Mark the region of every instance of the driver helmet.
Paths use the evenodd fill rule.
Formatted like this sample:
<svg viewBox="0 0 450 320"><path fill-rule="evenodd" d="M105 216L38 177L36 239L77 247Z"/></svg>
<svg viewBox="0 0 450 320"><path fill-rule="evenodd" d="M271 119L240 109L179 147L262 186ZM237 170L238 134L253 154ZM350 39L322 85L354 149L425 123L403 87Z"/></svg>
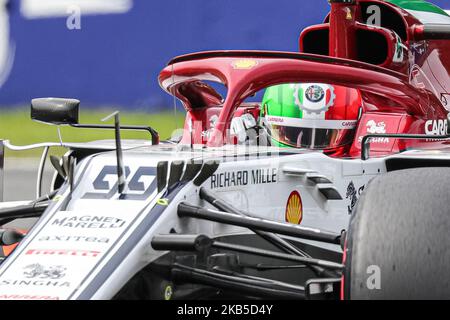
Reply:
<svg viewBox="0 0 450 320"><path fill-rule="evenodd" d="M318 83L293 83L273 86L266 89L262 102L261 115L261 123L273 145L283 147L327 150L331 150L351 145L361 111L361 97L358 90L340 86Z"/></svg>

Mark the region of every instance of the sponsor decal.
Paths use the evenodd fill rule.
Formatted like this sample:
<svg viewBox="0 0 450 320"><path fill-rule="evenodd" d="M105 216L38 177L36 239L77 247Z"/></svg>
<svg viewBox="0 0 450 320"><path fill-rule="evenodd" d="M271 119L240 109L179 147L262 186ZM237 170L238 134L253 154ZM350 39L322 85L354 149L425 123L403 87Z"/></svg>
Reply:
<svg viewBox="0 0 450 320"><path fill-rule="evenodd" d="M343 121L341 125L344 128L352 129L355 128L356 124L356 121Z"/></svg>
<svg viewBox="0 0 450 320"><path fill-rule="evenodd" d="M351 214L354 208L355 207L359 197L363 191L365 187L365 185L362 186L358 189L357 190L352 180L347 187L346 199L350 199L350 204L348 207L348 214Z"/></svg>
<svg viewBox="0 0 450 320"><path fill-rule="evenodd" d="M54 266L44 266L38 263L34 263L36 264L31 264L25 267L23 275L27 278L50 279L60 279L64 277L65 275L66 268L60 265Z"/></svg>
<svg viewBox="0 0 450 320"><path fill-rule="evenodd" d="M267 116L266 118L268 122L277 123L282 123L284 122L284 118L282 117L271 116Z"/></svg>
<svg viewBox="0 0 450 320"><path fill-rule="evenodd" d="M277 168L269 168L267 169L262 169L246 170L227 172L213 174L210 179L211 183L211 189L251 185L277 183Z"/></svg>
<svg viewBox="0 0 450 320"><path fill-rule="evenodd" d="M303 211L302 200L300 195L297 191L293 191L289 196L286 207L285 216L285 221L294 224L300 224L302 220L303 216Z"/></svg>
<svg viewBox="0 0 450 320"><path fill-rule="evenodd" d="M113 217L99 216L71 216L73 217L56 218L51 222L51 226L55 226L71 228L96 229L107 229L120 228L125 225L126 221L118 218Z"/></svg>
<svg viewBox="0 0 450 320"><path fill-rule="evenodd" d="M386 123L383 121L377 122L374 120L369 120L366 124L366 133L369 134L385 134L386 132ZM389 138L381 137L377 137L379 138L372 138L369 140L373 143L388 143L390 142ZM361 144L363 137L363 136L359 136L358 140Z"/></svg>
<svg viewBox="0 0 450 320"><path fill-rule="evenodd" d="M357 120L331 120L321 119L301 118L281 117L277 117L269 116L265 118L265 119L268 124L281 125L289 127L311 128L322 129L351 129L356 128Z"/></svg>
<svg viewBox="0 0 450 320"><path fill-rule="evenodd" d="M119 196L118 200L131 200L142 201L147 200L156 189L156 167L139 167L133 175L129 178L131 171L130 167L125 166L125 175L127 179L127 191ZM92 186L95 192L87 192L80 198L85 199L96 199L109 200L118 195L118 183L111 185L108 179L112 176L117 177L117 166L104 166L92 183ZM147 182L143 183L144 177Z"/></svg>
<svg viewBox="0 0 450 320"><path fill-rule="evenodd" d="M426 135L446 135L448 130L448 124L447 120L440 119L438 120L430 120L426 121L424 129ZM426 139L425 141L429 142L436 141L441 141L445 139Z"/></svg>
<svg viewBox="0 0 450 320"><path fill-rule="evenodd" d="M164 293L164 299L168 301L169 300L171 300L173 293L173 291L172 286L168 285L169 286L166 286Z"/></svg>
<svg viewBox="0 0 450 320"><path fill-rule="evenodd" d="M0 300L59 300L59 297L55 296L50 296L22 294L0 294Z"/></svg>
<svg viewBox="0 0 450 320"><path fill-rule="evenodd" d="M45 255L66 256L74 256L93 257L97 257L101 252L97 251L85 250L78 250L58 249L28 249L25 254L28 255Z"/></svg>
<svg viewBox="0 0 450 320"><path fill-rule="evenodd" d="M50 287L70 287L70 282L66 281L43 280L34 280L36 279L28 280L19 280L5 279L0 281L0 286L29 286Z"/></svg>
<svg viewBox="0 0 450 320"><path fill-rule="evenodd" d="M232 66L235 70L236 69L240 70L251 69L259 64L258 63L256 60L250 59L241 59L243 60L239 60L233 61Z"/></svg>
<svg viewBox="0 0 450 320"><path fill-rule="evenodd" d="M169 204L169 200L165 198L161 198L157 200L157 204L163 206L168 206Z"/></svg>
<svg viewBox="0 0 450 320"><path fill-rule="evenodd" d="M448 124L447 120L440 119L438 120L430 120L426 121L425 126L425 133L428 135L445 135L447 134L447 130Z"/></svg>
<svg viewBox="0 0 450 320"><path fill-rule="evenodd" d="M82 236L56 236L51 235L53 236L43 236L39 238L38 237L38 241L52 241L59 242L57 241L66 242L78 242L99 243L108 243L110 239L103 237Z"/></svg>
<svg viewBox="0 0 450 320"><path fill-rule="evenodd" d="M382 134L386 133L386 126L385 122L382 121L377 123L373 120L369 120L366 125L367 129L367 133L376 134Z"/></svg>

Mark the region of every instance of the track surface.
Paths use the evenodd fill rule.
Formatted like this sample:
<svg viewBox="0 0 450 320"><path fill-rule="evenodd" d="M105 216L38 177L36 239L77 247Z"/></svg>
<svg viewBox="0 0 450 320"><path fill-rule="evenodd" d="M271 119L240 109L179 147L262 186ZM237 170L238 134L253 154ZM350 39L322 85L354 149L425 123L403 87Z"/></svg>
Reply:
<svg viewBox="0 0 450 320"><path fill-rule="evenodd" d="M23 159L7 158L5 161L5 177L4 186L5 188L4 201L15 201L32 200L36 198L36 185L37 173L39 165L39 159ZM43 187L42 193L44 194L48 193L52 177L52 170L51 165L47 163L42 185ZM19 222L12 222L10 225L21 228L27 229L34 223L35 219L25 219Z"/></svg>
<svg viewBox="0 0 450 320"><path fill-rule="evenodd" d="M4 201L11 201L32 200L36 198L36 183L39 160L34 158L28 159L7 158L5 161L5 179L4 186L5 188ZM52 169L47 162L43 183L43 194L48 193L52 177Z"/></svg>

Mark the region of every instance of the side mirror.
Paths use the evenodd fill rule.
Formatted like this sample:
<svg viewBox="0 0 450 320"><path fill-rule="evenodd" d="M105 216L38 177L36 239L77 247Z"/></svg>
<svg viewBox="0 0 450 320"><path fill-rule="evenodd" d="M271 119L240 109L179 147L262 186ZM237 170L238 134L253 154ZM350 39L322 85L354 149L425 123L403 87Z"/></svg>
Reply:
<svg viewBox="0 0 450 320"><path fill-rule="evenodd" d="M79 109L80 101L75 99L55 98L39 98L31 100L31 119L37 121L55 125L65 125L78 124L79 114Z"/></svg>

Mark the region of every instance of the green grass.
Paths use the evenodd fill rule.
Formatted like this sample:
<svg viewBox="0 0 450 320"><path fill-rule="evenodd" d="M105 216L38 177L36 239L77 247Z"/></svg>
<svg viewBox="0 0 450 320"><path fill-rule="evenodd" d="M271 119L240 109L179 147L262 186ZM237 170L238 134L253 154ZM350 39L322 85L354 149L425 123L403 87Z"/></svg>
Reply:
<svg viewBox="0 0 450 320"><path fill-rule="evenodd" d="M28 110L21 109L16 111L0 111L0 139L7 140L16 145L23 145L44 142L57 142L58 138L56 127L32 121ZM159 132L161 139L165 139L171 136L174 129L182 127L184 119L184 114L178 111L176 117L170 112L155 114L151 114L140 112L121 111L120 116L121 124L138 125L149 125ZM113 130L103 130L77 129L66 126L61 126L62 137L64 142L82 142L105 139L114 139L114 134ZM101 119L113 112L114 110L99 110L93 111L85 110L80 113L80 123L98 124L102 123ZM36 149L33 150L17 152L6 150L6 157L38 157L43 149ZM150 139L149 132L122 131L121 135L123 139ZM65 151L55 148L51 154L56 154L60 155Z"/></svg>

